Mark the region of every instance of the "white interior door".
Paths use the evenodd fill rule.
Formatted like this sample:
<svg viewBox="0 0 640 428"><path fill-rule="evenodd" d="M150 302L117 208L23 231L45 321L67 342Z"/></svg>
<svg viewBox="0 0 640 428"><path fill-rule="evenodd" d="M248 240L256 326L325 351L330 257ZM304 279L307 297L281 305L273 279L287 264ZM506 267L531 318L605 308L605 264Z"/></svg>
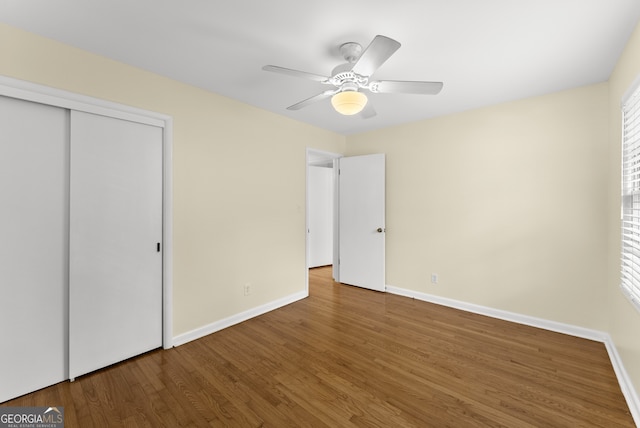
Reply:
<svg viewBox="0 0 640 428"><path fill-rule="evenodd" d="M385 157L383 153L363 156L345 157L338 159L339 171L338 179L339 257L339 282L380 291L385 291Z"/></svg>
<svg viewBox="0 0 640 428"><path fill-rule="evenodd" d="M69 376L73 378L161 346L162 342L162 259L160 246L162 241L162 128L85 113L72 111L71 122L70 234L70 269Z"/></svg>
<svg viewBox="0 0 640 428"><path fill-rule="evenodd" d="M68 110L6 97L0 97L0 344L0 403L5 401L67 379L67 345L68 219Z"/></svg>
<svg viewBox="0 0 640 428"><path fill-rule="evenodd" d="M309 256L309 268L330 265L333 263L333 168L314 166L309 166L309 182L308 186L309 198L309 227L308 234Z"/></svg>

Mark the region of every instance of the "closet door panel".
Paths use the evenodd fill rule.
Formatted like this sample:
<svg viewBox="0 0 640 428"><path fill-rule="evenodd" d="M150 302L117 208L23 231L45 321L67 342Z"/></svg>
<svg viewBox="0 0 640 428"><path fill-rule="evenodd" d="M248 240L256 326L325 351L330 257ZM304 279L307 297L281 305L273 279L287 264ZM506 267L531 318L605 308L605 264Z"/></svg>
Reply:
<svg viewBox="0 0 640 428"><path fill-rule="evenodd" d="M0 403L5 401L64 380L68 378L67 351L68 216L68 145L69 131L68 110L6 97L0 97L0 344Z"/></svg>
<svg viewBox="0 0 640 428"><path fill-rule="evenodd" d="M75 377L162 346L162 257L159 245L162 241L162 129L157 127L80 112L71 111L70 292L69 350L70 378Z"/></svg>

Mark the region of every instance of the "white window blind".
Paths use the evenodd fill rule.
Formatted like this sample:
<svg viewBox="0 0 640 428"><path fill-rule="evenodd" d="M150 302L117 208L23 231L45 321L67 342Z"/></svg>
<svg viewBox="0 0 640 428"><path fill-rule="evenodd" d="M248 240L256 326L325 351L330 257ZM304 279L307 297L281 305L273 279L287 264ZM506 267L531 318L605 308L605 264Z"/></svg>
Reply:
<svg viewBox="0 0 640 428"><path fill-rule="evenodd" d="M623 291L640 311L640 86L637 81L629 96L623 100L622 109L623 118L622 145L622 238L621 286Z"/></svg>

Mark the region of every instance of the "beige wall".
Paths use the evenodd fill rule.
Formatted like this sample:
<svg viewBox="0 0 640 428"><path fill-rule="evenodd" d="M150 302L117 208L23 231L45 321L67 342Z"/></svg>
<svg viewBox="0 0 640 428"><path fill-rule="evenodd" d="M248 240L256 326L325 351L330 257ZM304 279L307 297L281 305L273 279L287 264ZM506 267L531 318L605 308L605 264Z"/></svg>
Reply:
<svg viewBox="0 0 640 428"><path fill-rule="evenodd" d="M640 77L640 26L638 24L610 79L610 127L609 150L609 222L608 226L609 236L609 267L607 279L607 290L610 301L610 325L608 329L614 340L618 351L638 393L640 393L640 312L634 308L619 290L620 276L620 199L621 189L620 182L621 134L621 115L620 106L621 98L636 78Z"/></svg>
<svg viewBox="0 0 640 428"><path fill-rule="evenodd" d="M640 391L640 315L619 290L620 250L620 99L633 81L640 76L640 24L636 29L608 82L435 119L348 137L347 154L387 153L387 284L408 289L610 333L636 391ZM430 284L431 272L439 274L440 285Z"/></svg>
<svg viewBox="0 0 640 428"><path fill-rule="evenodd" d="M0 74L170 115L174 120L174 225L174 335L180 334L304 290L305 285L305 199L306 146L338 153L344 150L345 138L199 89L0 24ZM247 298L243 294L244 283L251 283L253 292Z"/></svg>
<svg viewBox="0 0 640 428"><path fill-rule="evenodd" d="M608 85L604 83L554 94L499 105L369 133L347 137L347 154L387 153L387 284L394 286L536 317L601 330L606 327L607 312L604 306L607 258L607 175ZM431 272L439 274L439 285L430 284Z"/></svg>

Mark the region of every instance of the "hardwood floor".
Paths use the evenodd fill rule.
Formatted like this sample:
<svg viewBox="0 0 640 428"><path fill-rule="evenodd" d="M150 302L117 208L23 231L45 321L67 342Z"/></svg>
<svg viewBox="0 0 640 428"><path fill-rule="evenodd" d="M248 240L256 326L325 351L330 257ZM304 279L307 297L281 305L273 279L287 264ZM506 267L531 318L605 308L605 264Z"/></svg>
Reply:
<svg viewBox="0 0 640 428"><path fill-rule="evenodd" d="M131 427L229 426L234 427L635 427L603 344L472 314L403 297L337 284L331 280L329 267L310 270L310 297L285 307L173 349L158 350L68 382L64 382L2 404L6 406L64 406L65 428L122 426Z"/></svg>

